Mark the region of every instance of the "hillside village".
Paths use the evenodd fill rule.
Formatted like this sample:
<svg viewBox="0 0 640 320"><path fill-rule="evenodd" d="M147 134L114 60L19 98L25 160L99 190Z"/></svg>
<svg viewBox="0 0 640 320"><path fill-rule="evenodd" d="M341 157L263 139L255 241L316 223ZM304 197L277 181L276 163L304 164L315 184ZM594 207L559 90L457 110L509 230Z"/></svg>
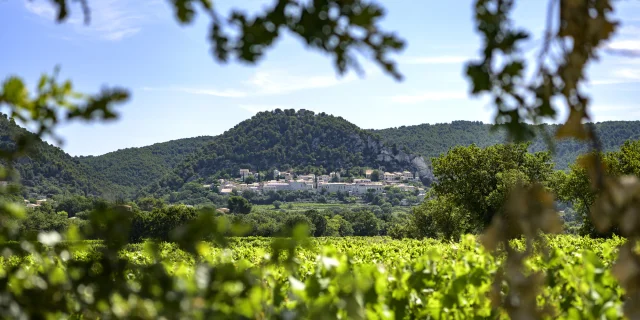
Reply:
<svg viewBox="0 0 640 320"><path fill-rule="evenodd" d="M332 172L328 175L317 175L313 174L297 175L290 172L282 172L274 170L273 175L276 180L247 183L247 180L254 181L260 181L260 175L247 169L239 169L238 179L219 179L217 185L202 185L206 188L217 188L222 196L235 192L240 193L250 190L259 193L263 193L271 191L313 191L321 193L346 193L351 196L360 197L370 192L376 194L384 193L387 187L398 188L403 191L415 193L420 201L425 198L425 189L421 187L419 176L408 171L398 172L379 172L375 170L367 170L364 178L343 179L339 172Z"/></svg>

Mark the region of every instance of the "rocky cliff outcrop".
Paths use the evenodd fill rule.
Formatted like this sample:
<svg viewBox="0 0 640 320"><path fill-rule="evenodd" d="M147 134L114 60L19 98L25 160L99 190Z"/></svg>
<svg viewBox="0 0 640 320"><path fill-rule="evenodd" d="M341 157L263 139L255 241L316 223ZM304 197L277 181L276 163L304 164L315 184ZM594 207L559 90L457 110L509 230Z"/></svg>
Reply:
<svg viewBox="0 0 640 320"><path fill-rule="evenodd" d="M418 173L421 180L426 184L430 184L434 177L431 168L431 166L424 157L416 155L406 153L401 151L395 154L387 147L383 147L378 155L378 161L391 164L396 163L409 166L409 170L414 173Z"/></svg>

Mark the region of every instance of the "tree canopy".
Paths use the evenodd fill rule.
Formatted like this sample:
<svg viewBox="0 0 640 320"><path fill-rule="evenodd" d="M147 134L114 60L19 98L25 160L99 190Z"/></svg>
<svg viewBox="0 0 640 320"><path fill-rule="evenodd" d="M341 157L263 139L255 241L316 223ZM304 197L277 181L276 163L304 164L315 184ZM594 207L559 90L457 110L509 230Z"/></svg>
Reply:
<svg viewBox="0 0 640 320"><path fill-rule="evenodd" d="M233 196L228 199L228 208L232 213L247 214L251 212L251 208L252 208L251 204L244 197L238 196Z"/></svg>
<svg viewBox="0 0 640 320"><path fill-rule="evenodd" d="M432 187L436 197L442 196L469 213L476 231L483 231L493 220L494 215L503 213L509 190L518 183L526 184L535 182L546 183L550 178L552 171L552 165L549 152L540 152L532 154L527 152L528 144L508 144L480 148L474 145L466 147L460 146L454 148L446 154L433 160L433 169L436 180Z"/></svg>
<svg viewBox="0 0 640 320"><path fill-rule="evenodd" d="M573 204L574 208L582 218L582 227L580 231L581 234L594 236L605 236L621 232L615 223L607 223L605 227L599 230L592 221L594 219L598 221L600 213L594 210L594 204L596 200L605 190L602 188L597 188L597 176L591 175L586 166L594 154L581 156L576 164L571 165L568 173L560 172L556 173L554 179L554 186L555 192L559 199ZM615 177L628 176L640 176L640 140L625 142L620 150L606 153L598 155L602 158L604 175Z"/></svg>

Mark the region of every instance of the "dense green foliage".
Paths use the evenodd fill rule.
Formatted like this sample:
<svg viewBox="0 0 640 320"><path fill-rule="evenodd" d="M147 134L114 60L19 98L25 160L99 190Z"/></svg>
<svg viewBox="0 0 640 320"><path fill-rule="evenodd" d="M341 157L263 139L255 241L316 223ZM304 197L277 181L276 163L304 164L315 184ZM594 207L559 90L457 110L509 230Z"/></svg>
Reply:
<svg viewBox="0 0 640 320"><path fill-rule="evenodd" d="M99 195L107 197L114 197L119 194L119 188L104 180L100 173L85 166L76 159L67 154L61 149L39 139L32 133L19 126L3 113L0 117L0 152L10 152L16 150L18 139L29 139L33 141L28 150L28 155L24 155L13 161L13 165L17 172L18 177L14 178L22 185L22 196L26 198L68 194L91 195Z"/></svg>
<svg viewBox="0 0 640 320"><path fill-rule="evenodd" d="M387 209L383 206L356 204L345 205L339 204L296 203L287 205L287 209L275 209L270 206L254 206L250 214L233 214L223 215L231 221L242 225L246 229L243 235L248 236L262 236L267 237L289 235L292 228L298 222L308 225L310 236L318 237L331 236L374 236L390 234L391 230L402 228L407 230L412 223L409 219L410 207L395 207Z"/></svg>
<svg viewBox="0 0 640 320"><path fill-rule="evenodd" d="M410 207L394 207L386 201L382 205L331 203L311 203L303 202L289 203L279 208L275 208L271 205L252 205L242 196L230 196L224 205L230 209L229 213L217 212L217 216L222 217L239 226L242 232L237 235L270 237L288 235L299 222L309 226L309 235L314 237L333 236L349 236L353 235L368 236L388 235L394 229L409 229L413 223L409 218ZM74 227L86 227L91 218L109 208L122 209L128 211L127 218L132 223L130 228L119 231L120 234L129 234L127 242L139 242L145 239L153 239L168 240L172 230L195 220L197 216L195 207L182 204L168 204L160 199L142 198L136 201L123 204L111 203L99 198L91 198L77 196L55 201L47 201L38 207L26 209L26 218L18 221L20 233L24 235L50 231L65 232ZM396 233L395 236L403 237L407 234ZM429 236L438 237L434 234Z"/></svg>
<svg viewBox="0 0 640 320"><path fill-rule="evenodd" d="M413 153L419 154L430 158L436 157L447 152L455 146L467 146L473 144L482 147L505 143L508 137L505 129L496 128L492 125L474 121L453 121L452 123L434 124L425 124L371 131L379 135L388 143L397 144L399 148L409 150ZM595 124L596 131L605 151L613 151L619 149L625 141L640 139L640 121L608 121ZM558 169L566 169L580 155L589 151L589 145L575 140L560 140L555 143L555 149L552 158ZM529 147L529 151L534 152L544 151L548 149L543 135L538 134ZM560 126L556 125L542 125L540 126L529 126L536 131L546 130L552 136Z"/></svg>
<svg viewBox="0 0 640 320"><path fill-rule="evenodd" d="M570 171L566 173L562 172L556 172L553 182L554 188L559 199L572 204L574 208L581 218L582 225L580 230L580 234L594 236L609 236L613 233L619 233L619 228L612 226L601 232L597 230L592 222L591 215L592 207L596 199L604 190L593 188L595 182L586 169L585 165L593 154L581 157L577 163L570 166ZM603 169L607 175L617 177L626 175L635 176L640 176L640 140L635 141L628 141L624 143L620 150L601 154L603 165Z"/></svg>
<svg viewBox="0 0 640 320"><path fill-rule="evenodd" d="M233 213L247 214L251 212L251 204L248 202L246 198L239 196L232 196L230 197L229 197L227 206L229 210Z"/></svg>
<svg viewBox="0 0 640 320"><path fill-rule="evenodd" d="M132 215L132 222L130 241L134 242L138 242L144 239L153 239L165 241L170 240L170 236L172 231L181 226L196 219L197 217L197 212L194 208L183 205L176 205L174 206L166 206L154 209L150 212L140 211L135 211Z"/></svg>
<svg viewBox="0 0 640 320"><path fill-rule="evenodd" d="M307 319L345 318L352 319L508 319L504 308L493 308L492 299L501 299L490 294L493 277L499 269L501 260L487 253L473 236L465 236L459 244L430 240L392 240L388 238L320 238L292 251L284 243L262 238L229 239L228 249L209 243L199 244L194 255L177 244L159 243L157 257L151 254L152 243L125 246L119 252L119 260L112 256L101 262L120 261L121 267L104 270L115 279L126 277L129 286L119 287L114 293L111 281L99 282L90 290L80 292L68 289L89 278L73 276L83 267L102 256L104 245L99 242L86 242L80 246L69 243L60 243L48 250L65 251L71 256L69 260L51 259L37 254L0 258L0 289L21 304L12 312L25 312L33 316L51 311L58 318L74 315L89 317L146 318L184 316L194 319L218 318L231 319L273 319L284 318ZM624 296L609 268L616 256L616 247L623 243L623 239L597 240L572 236L549 237L549 256L537 255L529 260L530 270L548 272L554 276L543 279L541 292L536 293L539 304L551 307L557 319L620 319ZM28 289L23 291L7 284L5 275L23 271L21 284ZM37 278L54 275L56 285L52 288L36 287ZM41 308L27 308L34 297L55 297L40 301ZM161 290L151 290L150 283L162 284ZM92 279L98 282L104 278L96 274ZM52 294L49 289L55 289L59 294Z"/></svg>
<svg viewBox="0 0 640 320"><path fill-rule="evenodd" d="M435 196L445 196L470 214L470 218L476 232L480 232L492 222L494 215L503 214L505 204L510 189L517 184L527 184L535 182L546 183L553 170L549 152L528 153L526 144L492 145L483 149L473 145L467 147L459 146L454 148L445 155L434 159L433 168L436 181L433 186Z"/></svg>
<svg viewBox="0 0 640 320"><path fill-rule="evenodd" d="M461 235L473 229L475 226L470 216L471 214L462 207L456 204L449 195L442 195L429 199L423 202L420 206L413 208L406 222L396 225L396 227L390 234L392 237L399 238L409 237L421 239L422 238L428 238L452 240L458 240Z"/></svg>
<svg viewBox="0 0 640 320"><path fill-rule="evenodd" d="M78 161L94 172L99 172L111 183L124 187L128 194L133 194L139 189L146 186L152 181L156 181L168 173L188 156L212 141L215 137L204 136L174 140L139 148L129 148L115 151L99 156L76 157Z"/></svg>
<svg viewBox="0 0 640 320"><path fill-rule="evenodd" d="M218 177L237 177L240 168L250 169L254 172L266 172L263 176L270 178L274 169L286 170L291 168L302 173L313 172L325 174L331 171L356 167L383 167L389 170L414 169L409 161L382 161L378 157L385 148L380 140L374 136L343 119L322 113L318 114L305 110L278 110L259 113L250 119L242 122L216 138L212 143L190 157L170 174L150 187L148 191L156 195L166 194L170 191L178 190L187 182L198 179L207 182L212 182Z"/></svg>
<svg viewBox="0 0 640 320"><path fill-rule="evenodd" d="M469 146L459 146L452 149L446 154L433 159L433 171L436 178L428 199L421 205L413 209L408 222L394 230L393 236L398 237L406 236L415 237L442 237L448 239L458 239L462 233L481 233L494 221L494 217L506 214L505 207L512 188L518 185L529 185L537 183L547 186L553 172L549 152L528 153L526 144L502 144L481 148L473 144Z"/></svg>
<svg viewBox="0 0 640 320"><path fill-rule="evenodd" d="M49 204L45 204L40 207L27 211L26 219L20 220L20 233L26 236L34 236L41 232L48 232L52 231L61 232L65 232L69 225L70 220L68 218L68 214L64 211L60 211L56 212L53 206Z"/></svg>

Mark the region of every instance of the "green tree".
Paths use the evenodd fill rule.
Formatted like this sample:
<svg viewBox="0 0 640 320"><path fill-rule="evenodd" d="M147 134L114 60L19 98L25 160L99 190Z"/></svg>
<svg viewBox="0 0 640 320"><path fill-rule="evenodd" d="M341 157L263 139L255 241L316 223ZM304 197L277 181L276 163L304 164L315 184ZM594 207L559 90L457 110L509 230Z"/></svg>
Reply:
<svg viewBox="0 0 640 320"><path fill-rule="evenodd" d="M147 236L165 241L170 240L171 232L177 228L195 219L198 215L197 211L194 208L183 205L172 205L156 209L155 209L148 215ZM145 218L144 215L140 217ZM138 217L137 214L134 218Z"/></svg>
<svg viewBox="0 0 640 320"><path fill-rule="evenodd" d="M597 235L597 232L590 221L589 214L591 206L595 200L596 196L596 192L592 190L590 181L587 170L576 164L572 164L568 173L561 171L555 172L552 178L551 186L559 200L567 202L572 204L574 210L580 215L582 224L581 228L579 232L583 234Z"/></svg>
<svg viewBox="0 0 640 320"><path fill-rule="evenodd" d="M379 194L374 194L372 200L371 199L371 204L381 206L385 204L386 202L384 196L384 195L377 193Z"/></svg>
<svg viewBox="0 0 640 320"><path fill-rule="evenodd" d="M505 145L495 145L483 149L473 145L467 147L461 146L452 149L445 155L433 159L433 170L436 180L432 187L436 197L445 196L456 205L470 213L476 230L481 231L491 223L494 215L502 212L508 189L518 181L547 183L552 173L552 165L549 152L540 152L532 154L527 152L527 144L507 144Z"/></svg>
<svg viewBox="0 0 640 320"><path fill-rule="evenodd" d="M569 173L559 172L554 173L552 188L559 199L572 204L574 210L582 217L582 225L578 233L585 235L589 235L597 237L608 236L618 232L618 228L611 226L607 231L598 231L592 221L592 207L596 200L603 190L592 186L596 185L585 166L596 154L581 156L576 164L570 165ZM599 155L602 159L606 175L613 177L617 177L625 175L629 175L640 176L640 141L626 141L619 151L610 152Z"/></svg>
<svg viewBox="0 0 640 320"><path fill-rule="evenodd" d="M621 146L620 150L607 153L604 158L605 165L606 165L610 174L618 176L623 175L629 175L640 176L640 140L628 140Z"/></svg>
<svg viewBox="0 0 640 320"><path fill-rule="evenodd" d="M343 214L344 219L350 222L351 226L353 229L353 235L358 236L374 236L379 235L381 228L382 221L376 217L374 213L368 210L364 209L359 209L357 210L348 211Z"/></svg>
<svg viewBox="0 0 640 320"><path fill-rule="evenodd" d="M380 181L380 172L377 170L373 170L371 174L371 181L376 182Z"/></svg>
<svg viewBox="0 0 640 320"><path fill-rule="evenodd" d="M364 193L363 199L365 202L370 203L372 202L375 196L375 191L371 189L368 189L365 194Z"/></svg>
<svg viewBox="0 0 640 320"><path fill-rule="evenodd" d="M251 212L252 206L244 197L240 196L231 196L228 200L227 206L229 210L233 213L247 214Z"/></svg>
<svg viewBox="0 0 640 320"><path fill-rule="evenodd" d="M20 232L25 236L32 234L38 234L39 232L56 231L60 233L66 231L69 219L65 216L59 215L54 212L48 212L40 210L33 210L27 212L26 218L21 221Z"/></svg>
<svg viewBox="0 0 640 320"><path fill-rule="evenodd" d="M56 211L66 211L69 215L69 217L74 217L78 212L90 210L94 208L94 203L92 199L82 196L73 196L64 199L58 202L56 206Z"/></svg>
<svg viewBox="0 0 640 320"><path fill-rule="evenodd" d="M314 229L313 233L310 233L315 237L320 237L325 235L327 228L327 219L316 210L309 210L305 212L305 216L310 220L314 227L313 229Z"/></svg>
<svg viewBox="0 0 640 320"><path fill-rule="evenodd" d="M244 182L247 184L252 184L256 182L256 181L255 177L250 175L251 176L248 176L244 178Z"/></svg>
<svg viewBox="0 0 640 320"><path fill-rule="evenodd" d="M273 202L273 205L275 209L280 209L282 204L282 202L277 200Z"/></svg>
<svg viewBox="0 0 640 320"><path fill-rule="evenodd" d="M154 236L152 228L155 222L153 222L152 213L147 211L135 211L131 218L131 229L129 237L129 241L133 243L141 242L143 239L150 238Z"/></svg>
<svg viewBox="0 0 640 320"><path fill-rule="evenodd" d="M470 231L470 220L469 213L462 208L458 206L446 196L441 196L425 201L419 206L412 209L407 226L408 235L412 237L419 238L429 237L430 238L439 238L449 240L459 240L460 236Z"/></svg>
<svg viewBox="0 0 640 320"><path fill-rule="evenodd" d="M326 235L328 236L332 236L336 237L341 236L350 236L354 234L353 228L350 222L345 219L340 215L335 215L327 220L327 224Z"/></svg>
<svg viewBox="0 0 640 320"><path fill-rule="evenodd" d="M239 221L249 226L251 230L243 235L248 236L262 236L264 237L277 236L277 235L281 228L278 223L277 219L272 216L266 214L260 213L251 213L246 215L237 216L234 218L239 218L238 222Z"/></svg>
<svg viewBox="0 0 640 320"><path fill-rule="evenodd" d="M309 217L302 214L296 214L292 214L287 216L284 220L281 227L280 234L290 236L292 233L295 228L303 227L307 229L307 235L314 235L315 231L315 226Z"/></svg>

